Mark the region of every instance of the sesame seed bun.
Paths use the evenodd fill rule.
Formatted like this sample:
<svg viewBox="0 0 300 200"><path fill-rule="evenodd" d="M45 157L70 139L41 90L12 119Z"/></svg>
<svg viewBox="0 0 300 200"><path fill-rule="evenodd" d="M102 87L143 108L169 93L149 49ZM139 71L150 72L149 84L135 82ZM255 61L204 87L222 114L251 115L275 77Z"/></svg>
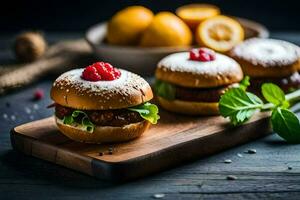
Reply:
<svg viewBox="0 0 300 200"><path fill-rule="evenodd" d="M169 111L178 113L182 114L193 115L219 115L218 102L196 102L177 100L172 100L172 101L165 99L161 97L157 97L160 106Z"/></svg>
<svg viewBox="0 0 300 200"><path fill-rule="evenodd" d="M158 64L155 75L157 79L185 87L196 88L207 88L228 85L241 81L243 77L243 73L238 63L231 58L222 54L216 53L216 58L214 61L204 62L194 61L189 59L189 52L183 52L179 53L172 54L162 59Z"/></svg>
<svg viewBox="0 0 300 200"><path fill-rule="evenodd" d="M285 41L272 39L253 38L247 40L240 44L236 46L230 51L229 55L237 61L241 66L243 70L244 74L254 78L269 78L286 77L291 75L296 72L300 69L300 60L299 62L300 51L299 47L291 43Z"/></svg>
<svg viewBox="0 0 300 200"><path fill-rule="evenodd" d="M104 126L96 126L93 132L93 134L77 127L71 126L72 125L63 124L61 120L56 117L55 116L57 126L62 133L71 139L79 142L92 143L106 143L123 142L131 140L136 138L142 135L142 133L146 131L149 128L150 124L149 122L145 120L141 122L135 123L120 127Z"/></svg>
<svg viewBox="0 0 300 200"><path fill-rule="evenodd" d="M63 74L56 79L52 87L50 97L57 103L63 106L81 110L100 110L117 109L126 108L138 105L153 99L153 94L150 85L141 77L133 73L120 69L121 75L118 79L111 81L99 81L93 82L82 79L81 76L83 69L74 69Z"/></svg>

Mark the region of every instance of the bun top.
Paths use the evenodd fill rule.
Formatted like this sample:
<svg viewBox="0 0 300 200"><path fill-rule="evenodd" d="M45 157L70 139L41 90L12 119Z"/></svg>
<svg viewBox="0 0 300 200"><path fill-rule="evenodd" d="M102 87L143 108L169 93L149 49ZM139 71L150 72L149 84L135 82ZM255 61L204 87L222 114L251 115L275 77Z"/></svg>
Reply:
<svg viewBox="0 0 300 200"><path fill-rule="evenodd" d="M99 81L93 82L82 79L81 76L84 69L76 69L66 72L57 78L53 84L51 91L51 98L58 104L76 109L87 110L97 110L120 109L138 105L153 99L153 94L150 85L141 77L133 73L120 69L121 75L119 78L111 81Z"/></svg>
<svg viewBox="0 0 300 200"><path fill-rule="evenodd" d="M189 57L189 52L178 53L172 54L162 59L158 64L156 71L156 78L160 80L169 82L179 86L197 88L215 87L227 85L238 82L243 79L243 74L241 69L238 63L232 59L222 54L216 53L216 59L212 61L205 62L190 60Z"/></svg>
<svg viewBox="0 0 300 200"><path fill-rule="evenodd" d="M230 53L233 57L239 59L244 60L254 65L260 65L264 67L279 67L283 66L290 65L297 62L300 56L300 48L293 44L285 41L273 39L256 38L252 38L244 41L244 42L234 47Z"/></svg>

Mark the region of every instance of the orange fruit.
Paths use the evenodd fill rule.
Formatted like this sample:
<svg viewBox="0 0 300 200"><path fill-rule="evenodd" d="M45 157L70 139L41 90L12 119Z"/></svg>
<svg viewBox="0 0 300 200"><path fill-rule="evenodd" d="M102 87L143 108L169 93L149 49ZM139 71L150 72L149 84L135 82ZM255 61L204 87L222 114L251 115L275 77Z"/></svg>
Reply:
<svg viewBox="0 0 300 200"><path fill-rule="evenodd" d="M213 5L209 4L190 4L178 8L176 11L177 16L179 16L184 22L188 24L189 27L193 30L204 20L208 18L213 17L220 14L220 9L217 7Z"/></svg>
<svg viewBox="0 0 300 200"><path fill-rule="evenodd" d="M188 26L177 16L170 12L161 12L154 16L153 20L144 33L141 38L140 45L145 47L160 46L186 46L191 44L192 40L192 34Z"/></svg>
<svg viewBox="0 0 300 200"><path fill-rule="evenodd" d="M133 45L138 44L139 38L140 40L141 35L151 22L153 18L153 14L151 10L141 6L130 6L116 13L111 19L108 24L107 31L107 39L108 43L118 45Z"/></svg>
<svg viewBox="0 0 300 200"><path fill-rule="evenodd" d="M239 22L229 17L220 15L205 20L198 26L196 30L195 37L197 42L200 46L204 46L220 52L226 52L233 48L237 44L244 40L244 31L242 27Z"/></svg>

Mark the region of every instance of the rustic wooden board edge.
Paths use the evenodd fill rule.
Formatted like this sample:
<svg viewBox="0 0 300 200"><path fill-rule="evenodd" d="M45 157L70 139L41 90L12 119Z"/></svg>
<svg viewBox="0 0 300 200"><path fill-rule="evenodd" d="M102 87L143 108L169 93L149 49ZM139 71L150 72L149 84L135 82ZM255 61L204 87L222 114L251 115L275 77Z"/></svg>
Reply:
<svg viewBox="0 0 300 200"><path fill-rule="evenodd" d="M234 146L240 145L255 139L268 135L271 131L268 121L269 117L265 117L256 121L246 124L241 127L232 127L230 133L226 130L210 135L183 143L175 145L148 155L146 155L120 162L110 162L97 160L97 159L73 153L64 149L58 151L53 149L54 145L47 144L25 135L20 134L14 129L10 130L11 141L13 148L27 155L33 156L89 175L94 176L100 179L116 182L131 180L173 167L177 165L219 152ZM49 153L55 153L56 155L54 160L48 160L38 154L33 148L37 143L40 145L45 145L49 149ZM71 154L75 157L75 162L80 163L78 166L73 163L67 162L62 162L61 156L67 156ZM205 147L211 145L217 145L217 148L211 149ZM21 144L17 137L22 137L23 142ZM225 142L230 139L230 143ZM55 152L50 152L52 148ZM243 133L243 137L239 136Z"/></svg>

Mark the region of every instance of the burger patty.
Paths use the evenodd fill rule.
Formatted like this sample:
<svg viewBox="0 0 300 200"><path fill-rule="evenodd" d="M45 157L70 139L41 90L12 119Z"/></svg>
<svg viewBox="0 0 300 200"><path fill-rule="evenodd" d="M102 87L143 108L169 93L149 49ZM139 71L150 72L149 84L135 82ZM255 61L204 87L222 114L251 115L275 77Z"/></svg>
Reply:
<svg viewBox="0 0 300 200"><path fill-rule="evenodd" d="M261 87L263 83L271 82L277 85L285 92L289 92L293 89L299 89L300 87L300 74L297 72L288 77L278 78L256 78L250 79L251 84L249 88L250 91L254 92L261 91Z"/></svg>
<svg viewBox="0 0 300 200"><path fill-rule="evenodd" d="M101 126L111 126L118 127L126 125L143 121L144 119L140 117L139 113L125 109L117 109L115 110L84 110L84 111L87 115L90 121L96 125ZM55 106L55 114L59 119L63 119L66 115L67 116L71 115L74 110L74 109L70 108L57 104Z"/></svg>
<svg viewBox="0 0 300 200"><path fill-rule="evenodd" d="M175 86L176 90L175 98L181 100L185 101L202 102L218 102L220 98L221 95L232 85L228 85L228 86L219 87L211 88L189 88L177 86Z"/></svg>

